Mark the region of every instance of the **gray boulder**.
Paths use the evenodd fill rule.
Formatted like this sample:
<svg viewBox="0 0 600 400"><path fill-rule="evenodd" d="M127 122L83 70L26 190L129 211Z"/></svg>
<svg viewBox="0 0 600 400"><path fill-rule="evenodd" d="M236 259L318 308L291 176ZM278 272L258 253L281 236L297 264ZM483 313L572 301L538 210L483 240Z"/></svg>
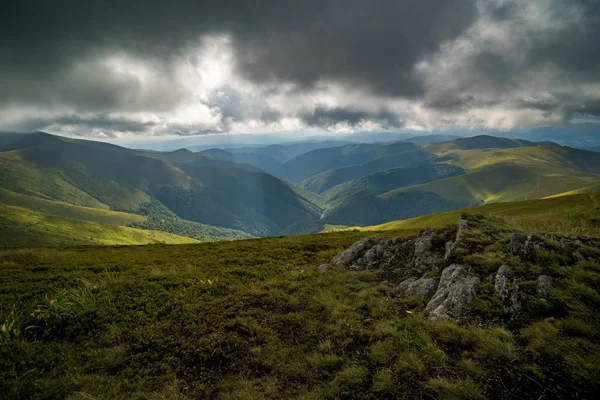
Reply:
<svg viewBox="0 0 600 400"><path fill-rule="evenodd" d="M427 302L431 299L437 290L438 282L436 279L430 278L423 278L417 279L413 277L405 280L399 284L396 288L397 293L409 296L422 296Z"/></svg>
<svg viewBox="0 0 600 400"><path fill-rule="evenodd" d="M543 297L544 297L548 296L553 287L553 281L551 277L547 275L540 275L537 280L537 286L536 291L538 296Z"/></svg>
<svg viewBox="0 0 600 400"><path fill-rule="evenodd" d="M383 240L388 238L381 236L373 236L364 238L356 242L348 249L337 254L332 261L332 265L339 266L347 266L352 269L356 269L360 268L356 264L368 250L376 244Z"/></svg>
<svg viewBox="0 0 600 400"><path fill-rule="evenodd" d="M418 237L415 241L415 248L414 252L415 256L423 254L432 251L432 240L434 235L440 231L434 228L428 227L423 227L419 232Z"/></svg>
<svg viewBox="0 0 600 400"><path fill-rule="evenodd" d="M399 237L389 239L387 238L381 240L370 248L356 264L365 268L372 269L391 268L396 266L398 257L398 247L403 243L404 239Z"/></svg>
<svg viewBox="0 0 600 400"><path fill-rule="evenodd" d="M454 254L456 249L461 242L463 238L465 233L468 229L468 221L462 218L459 218L457 225L457 233L454 242L450 242L446 243L446 249L444 257L444 261L448 261Z"/></svg>
<svg viewBox="0 0 600 400"><path fill-rule="evenodd" d="M580 251L582 244L580 240L573 239L561 238L560 240L560 244L562 251L568 255L571 259L577 262L585 259Z"/></svg>
<svg viewBox="0 0 600 400"><path fill-rule="evenodd" d="M511 236L510 246L510 250L511 254L515 255L522 256L527 254L527 236L523 234L519 233L513 233Z"/></svg>
<svg viewBox="0 0 600 400"><path fill-rule="evenodd" d="M520 233L513 233L511 237L510 248L511 254L519 256L524 260L528 259L530 260L534 258L538 250L548 251L552 250L547 245L543 238L532 233L527 236Z"/></svg>
<svg viewBox="0 0 600 400"><path fill-rule="evenodd" d="M336 266L341 265L353 270L374 269L387 269L399 271L400 276L404 274L408 266L412 251L412 242L408 239L399 237L391 238L380 236L372 236L360 240L353 244L351 247L335 256L331 264Z"/></svg>
<svg viewBox="0 0 600 400"><path fill-rule="evenodd" d="M417 238L415 241L412 261L411 263L413 268L420 271L429 270L436 270L438 262L442 256L441 252L437 249L434 248L433 238L437 234L442 231L438 229L429 227L426 227L421 229Z"/></svg>
<svg viewBox="0 0 600 400"><path fill-rule="evenodd" d="M467 267L457 264L453 264L443 270L437 290L430 302L426 305L426 310L429 319L433 321L446 320L460 321L465 319L466 313L468 307L476 296L476 290L480 282L479 277L471 272Z"/></svg>
<svg viewBox="0 0 600 400"><path fill-rule="evenodd" d="M503 311L506 313L513 314L518 312L521 308L520 296L518 282L513 273L512 269L507 265L502 265L497 272L494 283L494 288L496 292L501 298L503 302Z"/></svg>

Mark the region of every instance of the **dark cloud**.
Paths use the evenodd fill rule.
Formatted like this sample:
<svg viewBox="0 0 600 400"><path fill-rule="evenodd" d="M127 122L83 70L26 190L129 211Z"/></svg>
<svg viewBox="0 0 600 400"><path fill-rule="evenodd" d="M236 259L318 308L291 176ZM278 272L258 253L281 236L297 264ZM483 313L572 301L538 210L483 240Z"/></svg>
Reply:
<svg viewBox="0 0 600 400"><path fill-rule="evenodd" d="M283 20L251 35L242 35L235 37L239 66L244 74L254 81L267 82L274 80L293 82L302 87L309 87L324 80L349 84L374 93L407 96L413 96L421 91L421 87L412 74L412 68L419 59L436 50L440 44L455 37L465 30L474 21L476 14L473 2L465 0L378 1L374 2L338 0L322 2L323 6L312 12L299 13L294 24Z"/></svg>
<svg viewBox="0 0 600 400"><path fill-rule="evenodd" d="M418 85L411 75L411 67L421 56L436 49L443 41L451 39L468 27L475 17L475 9L471 0L428 0L412 1L383 0L372 3L359 0L332 0L320 1L268 0L257 2L236 0L171 1L143 0L124 1L102 0L76 1L61 0L57 1L5 1L0 9L0 80L5 83L0 87L0 102L62 102L91 108L122 107L128 104L122 93L143 96L134 78L111 76L105 69L88 66L90 76L74 79L69 75L77 62L98 55L120 50L144 58L164 61L181 54L204 33L231 34L240 72L255 82L289 82L304 87L326 80L357 84L375 92L409 95L419 91ZM169 79L168 68L164 68L165 79ZM163 99L163 103L172 103L174 99Z"/></svg>
<svg viewBox="0 0 600 400"><path fill-rule="evenodd" d="M600 1L596 0L345 0L264 0L257 2L242 0L131 0L127 1L105 0L25 0L0 3L0 111L22 107L41 110L56 117L29 117L21 126L65 125L86 129L140 133L156 127L135 114L159 114L162 119L182 105L192 109L199 103L189 90L195 84L180 75L180 66L197 62L192 54L208 35L225 35L232 57L233 75L253 87L240 88L229 82L200 100L210 111L206 119L215 126L193 126L189 110L164 123L162 130L182 134L224 131L250 120L268 124L295 117L311 127L329 127L341 121L355 127L368 120L390 128L400 127L410 117L416 125L429 126L441 120L451 123L473 109L530 111L532 121L540 121L538 117L567 120L578 114L599 116L600 54ZM312 91L336 96L335 107L311 109ZM390 111L402 109L394 101L412 102L422 114ZM289 95L286 105L269 103L269 98L286 99L282 94ZM131 115L121 121L109 116L117 112ZM120 67L119 63L143 71L142 75ZM72 114L95 115L75 122ZM480 115L475 120L498 120L495 116ZM303 103L295 105L291 102L308 93ZM363 95L346 98L342 95L351 91ZM518 123L528 123L522 115Z"/></svg>
<svg viewBox="0 0 600 400"><path fill-rule="evenodd" d="M401 128L404 124L396 115L388 110L383 109L376 112L372 112L364 110L356 110L341 108L325 108L319 106L310 112L306 112L300 115L300 119L309 126L322 127L331 127L338 123L345 123L351 126L356 126L364 122L370 121L380 124L382 128L386 129L393 128Z"/></svg>
<svg viewBox="0 0 600 400"><path fill-rule="evenodd" d="M58 126L68 128L68 133L83 136L101 132L107 136L114 137L117 132L143 133L156 126L156 122L141 122L136 120L124 118L116 118L109 115L98 114L92 117L87 118L75 115L60 116L52 118L38 118L28 119L19 125L17 130L22 131L29 132L41 130L51 126Z"/></svg>
<svg viewBox="0 0 600 400"><path fill-rule="evenodd" d="M458 46L447 52L425 76L432 75L426 96L426 105L436 110L457 112L475 108L503 107L518 110L527 109L540 111L542 116L559 115L565 122L584 109L591 113L597 113L596 105L599 99L587 85L600 85L600 49L598 45L600 34L600 0L541 0L537 2L515 0L506 2L483 2L481 20L485 20L477 30L466 34L462 47ZM481 34L488 27L495 28L494 34ZM460 53L465 47L471 50L466 54ZM453 66L448 71L441 67L448 65Z"/></svg>

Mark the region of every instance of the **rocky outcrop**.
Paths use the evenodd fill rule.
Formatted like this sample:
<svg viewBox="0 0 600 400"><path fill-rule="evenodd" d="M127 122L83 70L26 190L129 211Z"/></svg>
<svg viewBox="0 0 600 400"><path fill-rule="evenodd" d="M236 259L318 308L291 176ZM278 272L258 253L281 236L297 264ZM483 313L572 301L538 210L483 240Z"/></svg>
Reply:
<svg viewBox="0 0 600 400"><path fill-rule="evenodd" d="M415 241L414 255L416 256L424 254L432 251L433 243L433 236L440 231L438 229L429 227L425 227L420 230L417 238Z"/></svg>
<svg viewBox="0 0 600 400"><path fill-rule="evenodd" d="M443 242L444 230L430 227L426 227L421 229L417 238L415 241L412 263L412 267L417 270L420 271L438 270L442 259L444 250L443 246L436 242L436 238L441 237Z"/></svg>
<svg viewBox="0 0 600 400"><path fill-rule="evenodd" d="M337 254L332 261L332 264L336 266L346 266L352 269L358 269L358 266L356 264L369 249L378 242L387 238L380 236L372 236L360 240L355 243L348 249Z"/></svg>
<svg viewBox="0 0 600 400"><path fill-rule="evenodd" d="M555 253L554 260L567 266L586 260L597 260L598 241L590 238L553 234L538 235L506 232L501 226L495 229L486 224L479 224L480 216L469 220L459 219L455 237L449 241L451 231L447 229L422 228L416 238L373 236L359 240L346 250L336 255L331 264L354 270L376 270L384 273L379 275L386 284L395 283L397 295L409 297L423 297L427 317L431 320L450 320L463 323L494 324L516 327L529 317L524 305L536 298L548 298L555 284L550 276L542 275L537 278L537 285L527 284L531 279L529 266L547 258L539 252ZM512 255L521 258L519 268L499 263L499 268L491 271L488 260L498 259L511 262ZM510 244L503 254L495 254L489 258L472 256L486 251L492 246L494 253L502 253L502 248L495 243L505 243L510 236ZM331 265L325 263L319 267L319 272L326 272ZM477 295L481 301L477 303L477 307L470 308ZM479 284L486 281L486 286L480 290ZM440 279L430 278L441 273ZM493 284L493 289L489 291L489 283Z"/></svg>
<svg viewBox="0 0 600 400"><path fill-rule="evenodd" d="M512 270L509 265L502 265L497 272L494 281L494 288L496 293L502 300L504 314L510 314L513 319L516 315L521 309L520 293L517 279L516 279Z"/></svg>
<svg viewBox="0 0 600 400"><path fill-rule="evenodd" d="M521 233L514 233L511 235L510 246L510 250L511 254L519 256L523 256L528 253L527 244L527 236Z"/></svg>
<svg viewBox="0 0 600 400"><path fill-rule="evenodd" d="M559 239L559 241L562 251L572 260L576 262L585 260L585 257L580 253L580 248L582 244L580 240L574 239L568 239L563 237Z"/></svg>
<svg viewBox="0 0 600 400"><path fill-rule="evenodd" d="M472 302L476 295L476 290L480 283L480 278L471 272L468 267L458 264L453 264L443 270L437 290L430 302L426 305L426 310L429 319L434 321L445 320L452 320L461 321L465 320L468 308Z"/></svg>
<svg viewBox="0 0 600 400"><path fill-rule="evenodd" d="M525 235L521 233L513 233L511 237L510 246L510 250L511 254L521 257L524 260L534 260L537 251L550 251L550 249L542 237L534 234Z"/></svg>
<svg viewBox="0 0 600 400"><path fill-rule="evenodd" d="M422 278L418 279L413 277L405 280L399 284L396 288L396 292L403 295L408 296L420 296L424 298L424 300L428 301L432 298L436 291L438 286L438 280L431 278Z"/></svg>
<svg viewBox="0 0 600 400"><path fill-rule="evenodd" d="M444 261L449 261L454 255L456 249L460 244L464 236L466 230L468 230L468 222L461 217L458 221L457 228L457 232L455 240L451 242L446 243L446 250L444 256Z"/></svg>
<svg viewBox="0 0 600 400"><path fill-rule="evenodd" d="M332 261L332 265L337 266L344 266L352 270L375 269L404 270L408 265L411 253L410 248L413 242L409 239L398 237L390 238L379 236L372 236L360 240L352 245L351 247L335 256Z"/></svg>
<svg viewBox="0 0 600 400"><path fill-rule="evenodd" d="M537 280L537 284L536 291L537 295L541 297L547 297L550 293L553 287L553 281L551 277L547 275L540 275Z"/></svg>

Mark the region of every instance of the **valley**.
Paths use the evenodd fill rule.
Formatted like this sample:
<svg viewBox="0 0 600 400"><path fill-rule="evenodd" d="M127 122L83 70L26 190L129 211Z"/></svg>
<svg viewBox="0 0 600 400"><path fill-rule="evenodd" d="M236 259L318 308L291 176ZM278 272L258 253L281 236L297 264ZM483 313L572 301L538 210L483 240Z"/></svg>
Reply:
<svg viewBox="0 0 600 400"><path fill-rule="evenodd" d="M124 236L121 242L113 226L107 234L114 244L152 243L166 234L177 235L164 240L171 243L181 237L193 240L209 241L320 232L324 226L369 226L472 206L537 199L585 190L600 183L600 159L595 152L560 146L551 142L536 142L483 135L446 141L434 136L430 140L359 143L328 141L217 149L160 151L136 150L103 143L70 139L42 133L5 135L0 148L0 205L21 207L31 212L51 216L54 220L70 226L91 222L118 226L128 233L130 229L155 231L153 235L133 241ZM7 213L4 222L11 232L31 231L22 212L18 216ZM53 245L60 242L41 234L37 241L23 240L22 246L31 243ZM13 246L20 244L13 234L11 240L2 242ZM103 230L106 225L98 225L94 229ZM75 236L76 228L66 230Z"/></svg>

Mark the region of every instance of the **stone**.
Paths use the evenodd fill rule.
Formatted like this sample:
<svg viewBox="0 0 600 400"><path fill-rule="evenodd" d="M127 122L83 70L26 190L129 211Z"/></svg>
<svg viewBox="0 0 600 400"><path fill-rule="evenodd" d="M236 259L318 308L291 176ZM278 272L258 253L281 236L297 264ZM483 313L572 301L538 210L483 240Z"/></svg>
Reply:
<svg viewBox="0 0 600 400"><path fill-rule="evenodd" d="M379 242L388 238L381 236L369 236L371 237L364 238L356 242L348 249L337 254L332 261L332 264L336 266L348 266L353 269L358 269L356 262L372 247Z"/></svg>
<svg viewBox="0 0 600 400"><path fill-rule="evenodd" d="M418 237L415 241L415 248L414 252L415 256L423 254L432 251L432 240L434 235L440 231L434 228L428 227L423 227L419 232Z"/></svg>
<svg viewBox="0 0 600 400"><path fill-rule="evenodd" d="M324 272L328 270L331 266L330 264L321 264L318 268L318 272Z"/></svg>
<svg viewBox="0 0 600 400"><path fill-rule="evenodd" d="M495 279L494 287L496 292L503 297L507 295L509 291L509 287L508 286L510 281L512 281L513 277L512 269L507 265L502 265L497 272Z"/></svg>
<svg viewBox="0 0 600 400"><path fill-rule="evenodd" d="M409 239L398 237L390 238L379 236L373 236L359 240L348 249L335 256L332 262L333 265L341 265L353 270L376 269L384 269L397 270L398 275L403 275L410 259L410 255L412 251L412 243Z"/></svg>
<svg viewBox="0 0 600 400"><path fill-rule="evenodd" d="M438 282L436 279L430 278L422 278L418 279L414 278L409 278L400 283L396 288L396 292L402 294L409 296L422 296L427 302L431 299L437 290Z"/></svg>
<svg viewBox="0 0 600 400"><path fill-rule="evenodd" d="M510 250L511 254L521 256L526 255L527 251L527 236L523 234L519 233L514 233L511 235L510 246Z"/></svg>
<svg viewBox="0 0 600 400"><path fill-rule="evenodd" d="M444 256L444 261L448 261L452 258L454 254L456 249L461 242L465 232L468 228L468 221L461 217L458 221L457 226L457 233L454 242L450 242L446 243L446 248Z"/></svg>
<svg viewBox="0 0 600 400"><path fill-rule="evenodd" d="M433 321L446 320L460 321L465 319L468 307L472 302L476 295L476 290L480 283L479 277L471 272L466 266L454 263L443 270L441 276L437 290L430 302L426 305L426 310L429 319Z"/></svg>
<svg viewBox="0 0 600 400"><path fill-rule="evenodd" d="M536 291L538 296L543 297L544 297L548 296L553 287L553 281L551 277L547 275L540 275L537 280L537 286Z"/></svg>
<svg viewBox="0 0 600 400"><path fill-rule="evenodd" d="M436 263L437 265L439 259L441 259L442 255L438 249L434 248L434 244L433 240L435 235L442 231L439 229L429 227L425 227L420 230L418 237L415 241L413 256L411 264L414 269L423 270L423 269L432 270L437 270Z"/></svg>
<svg viewBox="0 0 600 400"><path fill-rule="evenodd" d="M543 239L539 236L532 233L528 236L527 241L526 248L529 254L530 255L534 255L537 250L549 251L550 250L547 246Z"/></svg>
<svg viewBox="0 0 600 400"><path fill-rule="evenodd" d="M511 237L510 248L511 254L519 256L523 259L531 259L535 258L536 251L541 250L548 251L547 245L542 238L532 233L527 236L523 234L519 233L513 233Z"/></svg>
<svg viewBox="0 0 600 400"><path fill-rule="evenodd" d="M572 260L576 261L582 261L585 259L579 250L582 244L580 240L572 240L565 238L560 238L560 245L563 252L567 254Z"/></svg>
<svg viewBox="0 0 600 400"><path fill-rule="evenodd" d="M518 283L509 265L502 265L497 272L494 283L494 288L497 294L499 295L503 302L503 311L508 314L513 314L519 312L521 308L520 296Z"/></svg>

